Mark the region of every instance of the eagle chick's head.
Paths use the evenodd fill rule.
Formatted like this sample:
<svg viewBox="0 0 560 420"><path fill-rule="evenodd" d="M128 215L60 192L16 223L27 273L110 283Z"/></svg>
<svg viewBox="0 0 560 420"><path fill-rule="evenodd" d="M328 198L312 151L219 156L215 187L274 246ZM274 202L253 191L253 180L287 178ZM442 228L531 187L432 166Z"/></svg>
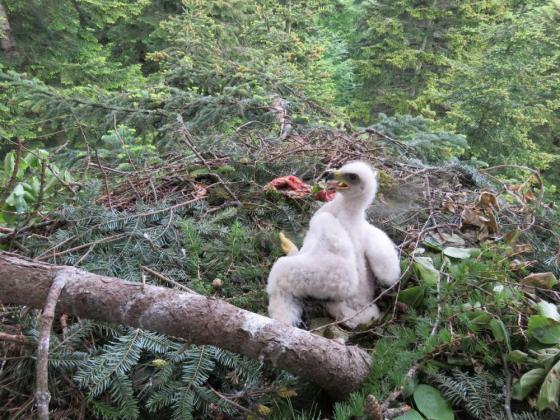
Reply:
<svg viewBox="0 0 560 420"><path fill-rule="evenodd" d="M362 202L369 205L373 200L377 192L378 185L377 180L377 172L368 163L361 161L354 161L346 164L339 169L328 173L329 185L333 187L347 199L354 201Z"/></svg>

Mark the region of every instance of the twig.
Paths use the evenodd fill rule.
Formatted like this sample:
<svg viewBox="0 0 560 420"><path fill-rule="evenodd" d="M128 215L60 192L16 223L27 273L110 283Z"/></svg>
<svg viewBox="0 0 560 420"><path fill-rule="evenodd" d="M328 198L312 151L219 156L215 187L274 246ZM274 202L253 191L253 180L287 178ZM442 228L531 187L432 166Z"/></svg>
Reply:
<svg viewBox="0 0 560 420"><path fill-rule="evenodd" d="M142 269L155 277L168 283L176 287L184 290L190 293L196 294L200 294L195 291L177 282L150 268L145 266L141 266L141 270Z"/></svg>
<svg viewBox="0 0 560 420"><path fill-rule="evenodd" d="M60 255L80 249L109 240L120 239L116 237L116 235L85 244L54 254L49 254L53 251L63 245L78 238L79 237L75 235L50 248L34 259L39 260L44 259L47 255L54 256ZM199 197L183 202L161 209L140 213L111 220L110 223L126 220L131 220L136 218L148 216L176 209L193 203L202 199L204 197ZM127 234L118 234L122 237L129 235ZM104 223L101 223L94 226L102 225Z"/></svg>
<svg viewBox="0 0 560 420"><path fill-rule="evenodd" d="M54 319L55 308L60 294L66 283L68 276L71 275L66 269L62 269L55 277L50 288L41 317L41 322L37 353L36 378L36 400L39 420L48 420L49 416L49 403L51 397L48 388L48 357L51 327Z"/></svg>
<svg viewBox="0 0 560 420"><path fill-rule="evenodd" d="M4 190L0 196L0 203L3 203L8 197L14 188L17 181L17 174L19 170L20 163L23 146L22 138L18 138L17 142L16 151L13 169L7 184Z"/></svg>
<svg viewBox="0 0 560 420"><path fill-rule="evenodd" d="M109 205L112 210L113 206L111 198L111 194L109 188L109 183L107 174L103 168L100 161L97 149L94 149L95 157L97 161L97 164L101 171L103 176L105 192L108 199Z"/></svg>
<svg viewBox="0 0 560 420"><path fill-rule="evenodd" d="M400 416L404 415L411 410L410 406L406 404L402 406L397 408L390 408L385 411L385 418L390 419Z"/></svg>
<svg viewBox="0 0 560 420"><path fill-rule="evenodd" d="M502 164L498 165L492 167L480 169L479 172L486 172L491 171L496 169L507 168L513 168L518 169L525 170L532 173L536 177L539 184L539 188L541 193L541 201L544 194L544 190L542 178L538 170L521 165L507 164Z"/></svg>
<svg viewBox="0 0 560 420"><path fill-rule="evenodd" d="M404 387L404 384L390 393L381 406L382 410L384 411L388 410L390 403L397 399L401 394ZM411 367L405 376L403 382L405 384L415 376L419 368L419 365L416 361Z"/></svg>
<svg viewBox="0 0 560 420"><path fill-rule="evenodd" d="M332 322L310 330L310 332L315 332L331 326L338 325L344 323L358 315L374 304L383 296L396 287L400 282L399 281L383 291L371 301L365 305L359 310L350 316L344 319Z"/></svg>
<svg viewBox="0 0 560 420"><path fill-rule="evenodd" d="M212 171L214 175L223 186L228 193L237 203L241 203L237 197L223 180L220 175L214 172L211 167L201 154L199 153L191 139L190 133L188 131L184 123L184 121L181 115L177 113L177 120L181 127L179 131L182 139L192 151L208 170Z"/></svg>
<svg viewBox="0 0 560 420"><path fill-rule="evenodd" d="M37 200L35 207L35 213L38 214L41 206L42 206L44 198L45 187L46 175L47 162L43 159L41 162L40 184L39 192Z"/></svg>
<svg viewBox="0 0 560 420"><path fill-rule="evenodd" d="M284 106L282 98L276 98L273 102L272 108L276 114L280 125L280 134L278 138L279 141L282 142L286 140L292 131L293 127L287 116L287 112Z"/></svg>
<svg viewBox="0 0 560 420"><path fill-rule="evenodd" d="M433 325L430 335L430 337L431 337L435 336L440 321L442 309L441 296L441 275L442 273L440 271L437 281L436 289L437 293L437 309L436 318ZM445 261L444 264L445 266Z"/></svg>
<svg viewBox="0 0 560 420"><path fill-rule="evenodd" d="M505 354L504 355L503 351L501 355L504 369L505 383L506 387L505 394L504 408L508 420L514 420L511 409L511 402L512 392L511 385L512 380L511 375L509 371Z"/></svg>
<svg viewBox="0 0 560 420"><path fill-rule="evenodd" d="M33 345L30 341L26 336L22 335L15 335L2 332L0 332L0 341L8 341L24 345Z"/></svg>
<svg viewBox="0 0 560 420"><path fill-rule="evenodd" d="M412 149L412 148L401 141L395 139L373 128L369 127L364 129L364 132L374 134L382 138L395 145L403 151L404 152L409 154Z"/></svg>
<svg viewBox="0 0 560 420"><path fill-rule="evenodd" d="M253 417L257 414L256 418L260 419L264 418L263 417L252 411L242 406L236 402L222 394L211 386L212 385L207 384L207 385L213 393L221 399L225 401L233 406L239 410Z"/></svg>
<svg viewBox="0 0 560 420"><path fill-rule="evenodd" d="M64 250L59 252L53 252L51 255L50 252L46 252L35 258L35 260L42 260L46 258L51 258L59 256L85 248L97 245L98 244L118 240L129 235L128 233L122 233L114 235L108 237L99 239L95 241Z"/></svg>

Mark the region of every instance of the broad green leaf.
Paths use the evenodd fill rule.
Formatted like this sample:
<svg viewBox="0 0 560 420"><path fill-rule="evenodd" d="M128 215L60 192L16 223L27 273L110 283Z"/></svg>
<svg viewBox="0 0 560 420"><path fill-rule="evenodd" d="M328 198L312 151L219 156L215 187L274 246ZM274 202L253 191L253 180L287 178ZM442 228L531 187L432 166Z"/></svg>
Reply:
<svg viewBox="0 0 560 420"><path fill-rule="evenodd" d="M440 276L440 272L434 267L432 259L429 257L414 257L414 267L419 278L424 282L429 285L436 285L439 280Z"/></svg>
<svg viewBox="0 0 560 420"><path fill-rule="evenodd" d="M481 251L477 248L463 248L451 247L447 247L443 249L443 254L451 258L461 259L465 259L469 258L474 255L478 254Z"/></svg>
<svg viewBox="0 0 560 420"><path fill-rule="evenodd" d="M412 409L410 410L404 414L393 419L396 420L424 420L425 418L419 413L416 410Z"/></svg>
<svg viewBox="0 0 560 420"><path fill-rule="evenodd" d="M560 397L560 360L549 371L546 376L541 387L537 401L537 408L541 411L548 408L554 410L558 408L558 401Z"/></svg>
<svg viewBox="0 0 560 420"><path fill-rule="evenodd" d="M480 311L477 311L467 314L470 319L469 329L472 331L480 331L482 327L486 327L492 318L491 315L486 312Z"/></svg>
<svg viewBox="0 0 560 420"><path fill-rule="evenodd" d="M425 286L415 286L404 290L400 291L398 298L399 301L404 303L409 306L415 308L419 306L422 302L424 298L425 294Z"/></svg>
<svg viewBox="0 0 560 420"><path fill-rule="evenodd" d="M12 192L15 196L23 196L25 191L22 183L18 183Z"/></svg>
<svg viewBox="0 0 560 420"><path fill-rule="evenodd" d="M518 363L524 363L526 362L528 358L528 354L519 350L513 350L515 351L510 351L508 354L507 359L509 362Z"/></svg>
<svg viewBox="0 0 560 420"><path fill-rule="evenodd" d="M529 318L528 325L528 332L535 338L540 342L546 344L556 344L560 343L560 322L555 321L551 319L541 315L534 315Z"/></svg>
<svg viewBox="0 0 560 420"><path fill-rule="evenodd" d="M537 312L541 315L547 318L551 319L555 321L560 322L560 315L556 306L556 305L553 304L543 300L537 304Z"/></svg>
<svg viewBox="0 0 560 420"><path fill-rule="evenodd" d="M10 178L14 168L15 164L15 152L11 151L11 152L7 153L4 159L4 176L6 180Z"/></svg>
<svg viewBox="0 0 560 420"><path fill-rule="evenodd" d="M453 411L449 402L445 400L440 391L433 387L425 384L419 384L416 389L413 396L414 400L419 411L429 420L453 420L454 416Z"/></svg>
<svg viewBox="0 0 560 420"><path fill-rule="evenodd" d="M440 235L445 242L446 243L452 245L460 246L464 246L465 245L465 241L462 237L455 233L448 234L446 233L441 233Z"/></svg>
<svg viewBox="0 0 560 420"><path fill-rule="evenodd" d="M23 212L27 210L27 204L24 198L25 192L23 185L19 182L14 189L7 198L5 202L8 205L15 208L17 212Z"/></svg>
<svg viewBox="0 0 560 420"><path fill-rule="evenodd" d="M500 343L504 343L509 351L510 347L509 335L506 329L504 323L500 319L492 318L488 324L491 331L495 339Z"/></svg>
<svg viewBox="0 0 560 420"><path fill-rule="evenodd" d="M520 281L520 284L535 287L550 289L558 284L558 280L553 273L549 272L543 273L533 273L527 276Z"/></svg>
<svg viewBox="0 0 560 420"><path fill-rule="evenodd" d="M512 398L518 400L522 400L526 398L531 391L538 384L542 381L545 375L545 370L541 368L537 368L529 371L522 375L520 379L512 386Z"/></svg>
<svg viewBox="0 0 560 420"><path fill-rule="evenodd" d="M421 243L425 246L435 251L440 252L442 251L442 244L437 241L434 237L430 236L429 236Z"/></svg>

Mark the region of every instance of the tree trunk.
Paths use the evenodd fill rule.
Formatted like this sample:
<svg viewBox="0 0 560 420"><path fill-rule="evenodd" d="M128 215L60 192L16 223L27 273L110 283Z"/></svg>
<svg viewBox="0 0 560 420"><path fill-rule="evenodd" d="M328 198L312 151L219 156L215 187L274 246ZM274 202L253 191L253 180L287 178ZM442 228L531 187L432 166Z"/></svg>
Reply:
<svg viewBox="0 0 560 420"><path fill-rule="evenodd" d="M193 344L204 345L214 345L268 363L276 367L284 369L318 384L336 397L341 397L358 387L368 376L371 360L368 354L357 347L344 345L239 308L217 299L194 294L97 275L70 267L58 266L28 260L11 253L0 252L0 301L4 304L16 304L42 308L52 283L57 274L67 277L56 307L58 312L70 313L86 318L123 324L184 338Z"/></svg>
<svg viewBox="0 0 560 420"><path fill-rule="evenodd" d="M0 48L4 54L8 56L12 56L17 55L17 52L14 39L13 38L11 27L8 18L6 10L2 3L0 1Z"/></svg>

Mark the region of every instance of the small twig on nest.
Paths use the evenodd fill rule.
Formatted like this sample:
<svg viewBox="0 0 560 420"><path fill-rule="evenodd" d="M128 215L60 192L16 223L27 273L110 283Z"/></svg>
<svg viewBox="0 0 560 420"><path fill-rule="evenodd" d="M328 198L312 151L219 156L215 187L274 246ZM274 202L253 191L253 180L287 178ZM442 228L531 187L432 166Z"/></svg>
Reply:
<svg viewBox="0 0 560 420"><path fill-rule="evenodd" d="M2 332L0 332L0 341L7 341L19 344L26 345L30 345L32 344L28 338L26 336L22 335L15 335Z"/></svg>
<svg viewBox="0 0 560 420"><path fill-rule="evenodd" d="M481 169L478 171L485 173L496 169L507 168L512 168L516 169L525 170L532 173L536 178L539 185L539 199L538 206L542 203L544 196L544 186L542 178L540 174L537 170L524 166L520 165L507 164L499 165L487 168Z"/></svg>
<svg viewBox="0 0 560 420"><path fill-rule="evenodd" d="M321 326L310 330L310 332L315 332L331 326L338 325L346 322L358 315L374 304L383 296L395 288L400 282L399 281L383 291L371 301L367 304L362 307L361 309L350 316L344 319L340 320L327 324Z"/></svg>
<svg viewBox="0 0 560 420"><path fill-rule="evenodd" d="M141 266L141 269L147 272L155 277L168 283L176 287L184 290L190 293L196 294L200 294L195 291L177 282L150 268L145 266Z"/></svg>
<svg viewBox="0 0 560 420"><path fill-rule="evenodd" d="M512 388L512 380L511 375L509 371L505 354L502 351L502 356L501 354L503 364L505 380L505 394L504 409L506 413L507 420L513 420L514 418L512 414L511 408Z"/></svg>
<svg viewBox="0 0 560 420"><path fill-rule="evenodd" d="M95 157L97 161L97 164L101 171L103 176L104 183L105 193L108 199L109 205L109 206L112 210L113 206L111 198L111 193L109 188L109 184L108 177L106 171L102 168L104 168L101 164L97 150L98 149L94 149Z"/></svg>
<svg viewBox="0 0 560 420"><path fill-rule="evenodd" d="M41 162L40 183L38 198L37 199L34 212L38 214L42 205L43 205L45 188L46 186L46 172L47 164L46 160L43 159Z"/></svg>
<svg viewBox="0 0 560 420"><path fill-rule="evenodd" d="M120 233L111 236L99 239L89 243L87 243L71 248L58 252L53 252L52 254L48 251L42 254L35 258L37 260L42 260L46 258L52 258L63 255L83 249L97 245L97 244L109 242L121 239L130 235L127 233Z"/></svg>
<svg viewBox="0 0 560 420"><path fill-rule="evenodd" d="M401 141L395 139L373 128L369 127L364 129L364 132L374 134L377 136L382 138L395 145L405 153L410 153L412 149L412 148Z"/></svg>
<svg viewBox="0 0 560 420"><path fill-rule="evenodd" d="M123 237L130 235L126 233L122 233L77 246L73 248L56 253L50 253L65 244L78 238L78 236L73 236L55 245L33 259L38 260L54 257L85 248L92 245L114 240L120 239ZM160 213L174 210L178 208L186 206L195 202L199 201L204 197L196 197L196 198L161 209L126 216L111 220L112 223L124 220L131 220L136 218L149 216ZM102 223L95 225L96 226L102 225Z"/></svg>
<svg viewBox="0 0 560 420"><path fill-rule="evenodd" d="M258 419L262 419L263 417L239 404L232 399L222 394L218 391L208 384L208 386L213 393L221 399L225 401L236 408L240 411L245 413L254 418L256 414Z"/></svg>
<svg viewBox="0 0 560 420"><path fill-rule="evenodd" d="M390 393L381 406L383 411L388 410L390 403L396 400L402 393L404 385L399 387ZM405 376L403 380L403 384L415 377L416 374L419 368L419 363L414 363L409 370Z"/></svg>
<svg viewBox="0 0 560 420"><path fill-rule="evenodd" d="M37 352L36 379L36 401L39 420L48 420L49 416L49 403L51 397L48 388L48 358L50 338L50 332L54 318L55 308L59 297L71 272L64 269L58 272L51 285L41 317L40 335L39 336Z"/></svg>
<svg viewBox="0 0 560 420"><path fill-rule="evenodd" d="M179 131L182 139L192 151L208 170L212 171L214 175L222 185L228 193L237 203L241 203L237 197L229 187L220 176L220 175L214 172L211 167L201 154L199 153L191 139L190 134L185 125L182 116L179 114L177 114L177 120L181 127Z"/></svg>
<svg viewBox="0 0 560 420"><path fill-rule="evenodd" d="M36 230L52 225L58 225L57 227L63 226L67 222L63 220L47 220L34 224L28 225L24 227L17 229L4 228L0 228L0 233L6 233L7 235L3 237L0 237L0 243L7 243L16 238L22 234L26 232Z"/></svg>
<svg viewBox="0 0 560 420"><path fill-rule="evenodd" d="M406 404L402 406L397 408L391 408L386 410L385 414L385 418L390 419L400 416L405 414L411 410L410 406Z"/></svg>
<svg viewBox="0 0 560 420"><path fill-rule="evenodd" d="M17 143L14 164L13 169L7 184L4 190L0 196L0 203L3 203L8 197L14 188L16 184L17 180L17 176L19 169L22 151L23 149L23 142L21 138L18 138Z"/></svg>
<svg viewBox="0 0 560 420"><path fill-rule="evenodd" d="M289 136L293 128L293 127L287 115L287 112L284 106L284 101L280 98L276 98L273 102L272 108L276 114L280 125L280 134L278 140L281 142L285 141Z"/></svg>

